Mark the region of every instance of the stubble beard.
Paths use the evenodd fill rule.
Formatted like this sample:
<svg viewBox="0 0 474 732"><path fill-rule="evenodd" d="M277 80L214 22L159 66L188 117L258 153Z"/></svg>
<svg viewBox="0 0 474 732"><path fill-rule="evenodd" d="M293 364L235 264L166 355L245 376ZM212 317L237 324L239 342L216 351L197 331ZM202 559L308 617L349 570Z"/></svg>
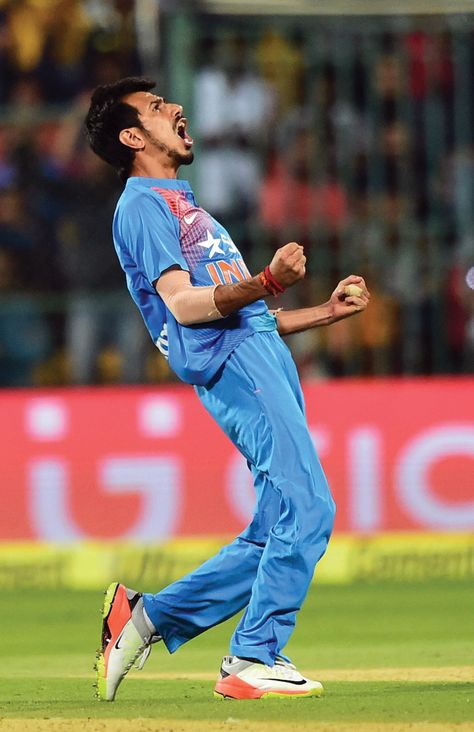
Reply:
<svg viewBox="0 0 474 732"><path fill-rule="evenodd" d="M191 150L184 154L170 148L159 140L151 133L145 129L144 130L145 136L150 144L157 149L166 154L176 167L177 168L183 165L190 165L194 159L194 152Z"/></svg>

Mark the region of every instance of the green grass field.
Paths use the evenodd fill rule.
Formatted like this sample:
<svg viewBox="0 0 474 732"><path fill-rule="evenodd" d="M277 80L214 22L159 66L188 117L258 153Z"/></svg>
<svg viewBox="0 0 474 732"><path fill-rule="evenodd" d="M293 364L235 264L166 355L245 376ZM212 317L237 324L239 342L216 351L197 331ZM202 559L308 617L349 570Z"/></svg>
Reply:
<svg viewBox="0 0 474 732"><path fill-rule="evenodd" d="M166 730L170 732L210 730L323 730L474 729L474 591L471 582L439 582L398 584L383 583L342 586L314 586L300 615L296 630L287 651L300 667L324 683L326 692L322 699L286 700L281 699L240 702L214 700L211 692L221 656L228 651L227 642L235 621L229 622L205 634L171 657L161 645L155 646L143 672L133 671L122 684L115 703L99 703L93 699L93 661L99 633L101 593L61 591L3 591L0 596L1 650L0 681L0 730L134 730Z"/></svg>

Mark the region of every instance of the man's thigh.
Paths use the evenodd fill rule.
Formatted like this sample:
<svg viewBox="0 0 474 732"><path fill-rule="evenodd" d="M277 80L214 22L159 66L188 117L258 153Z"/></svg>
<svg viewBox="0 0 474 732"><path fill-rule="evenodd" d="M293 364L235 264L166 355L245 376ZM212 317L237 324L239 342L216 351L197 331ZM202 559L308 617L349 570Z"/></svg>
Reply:
<svg viewBox="0 0 474 732"><path fill-rule="evenodd" d="M219 375L210 386L195 388L203 404L251 465L259 471L270 472L276 459L284 466L286 453L290 450L293 461L302 451L309 451L315 457L314 450L307 427L302 394L295 366L287 347L274 332L253 334L240 344L227 360Z"/></svg>

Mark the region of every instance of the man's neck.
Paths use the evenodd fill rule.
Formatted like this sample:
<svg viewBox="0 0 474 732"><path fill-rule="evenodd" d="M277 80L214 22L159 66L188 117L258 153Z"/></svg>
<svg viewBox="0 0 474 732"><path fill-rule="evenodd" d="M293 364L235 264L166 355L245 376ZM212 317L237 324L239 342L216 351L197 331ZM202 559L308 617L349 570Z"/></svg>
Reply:
<svg viewBox="0 0 474 732"><path fill-rule="evenodd" d="M174 166L164 165L158 161L145 161L147 162L140 161L140 163L135 163L132 167L130 174L130 178L135 176L139 177L165 179L177 179L178 168Z"/></svg>

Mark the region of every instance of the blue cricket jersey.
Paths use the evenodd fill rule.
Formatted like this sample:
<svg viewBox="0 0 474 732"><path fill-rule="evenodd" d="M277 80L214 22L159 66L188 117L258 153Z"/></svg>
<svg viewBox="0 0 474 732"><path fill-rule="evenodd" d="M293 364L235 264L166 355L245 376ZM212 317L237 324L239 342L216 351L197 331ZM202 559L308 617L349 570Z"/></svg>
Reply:
<svg viewBox="0 0 474 732"><path fill-rule="evenodd" d="M183 381L196 385L206 385L236 346L252 333L259 331L270 331L276 329L276 318L270 314L264 301L260 300L244 307L228 317L207 323L184 326L179 324L156 291L154 284L163 272L175 265L189 272L193 286L205 286L243 281L251 277L239 251L226 230L208 213L197 204L189 183L182 180L130 177L116 207L113 224L114 243L121 265L125 272L129 291L139 309L154 342L162 354L169 359L170 366Z"/></svg>

